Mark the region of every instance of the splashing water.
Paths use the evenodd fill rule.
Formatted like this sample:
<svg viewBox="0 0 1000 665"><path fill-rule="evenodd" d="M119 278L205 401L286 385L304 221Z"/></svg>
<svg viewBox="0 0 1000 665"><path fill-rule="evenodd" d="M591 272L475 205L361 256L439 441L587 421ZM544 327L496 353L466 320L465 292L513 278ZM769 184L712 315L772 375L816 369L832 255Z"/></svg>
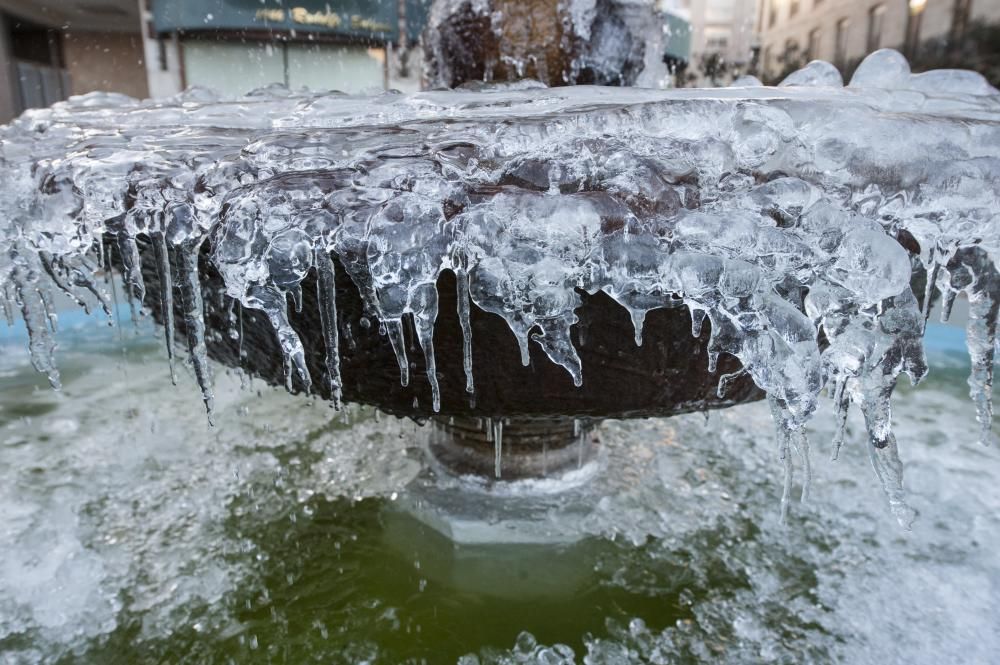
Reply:
<svg viewBox="0 0 1000 665"><path fill-rule="evenodd" d="M366 406L348 405L349 427L322 405L258 383L248 392L234 373L216 373L217 427L208 431L191 394L171 389L168 371L157 371L159 335L147 318L123 337L77 312L59 310L63 395L44 388L18 347L26 338L19 324L0 355L0 451L0 509L6 520L0 535L0 649L5 665L75 662L334 663L429 661L447 663L553 662L550 651L576 654L566 662L830 662L941 663L960 651L968 662L990 662L1000 640L994 628L1000 603L992 581L1000 578L1000 487L995 451L973 444L975 409L962 395L968 368L956 329L931 323L927 348L935 372L917 391L902 385L894 400L898 438L907 442L907 472L917 488L909 499L921 515L920 529L900 535L874 484L864 482L867 460L851 454L816 476L814 497L788 517L799 528L779 529L766 476L775 456L767 436L771 413L763 401L715 412L708 432L700 414L601 423L602 472L555 494L486 493L455 477L449 481L490 502L524 500L550 524L587 535L578 545L457 547L408 512L433 466L420 443L428 433L409 420L383 417L380 423ZM809 423L815 437L832 437L833 415L822 408ZM864 431L861 413L850 413L848 428ZM939 334L956 332L942 355ZM534 634L537 644L514 638L523 630Z"/></svg>
<svg viewBox="0 0 1000 665"><path fill-rule="evenodd" d="M446 269L458 274L460 318L468 319L467 300L505 319L526 358L533 341L580 386L586 374L569 335L581 302L577 290L606 293L628 310L636 327L622 341L642 344L643 319L652 308L688 306L694 335L709 321L709 372L722 352L736 357L769 399L789 489L798 454L808 478L809 450L803 428L825 386L842 423L852 402L860 405L868 432L870 458L897 519L906 526L913 517L903 498L902 468L890 422L890 397L901 372L917 383L928 371L921 341L933 288L942 291L946 313L958 292L968 296L972 394L984 443L989 439L999 289L1000 93L970 71L938 71L914 75L900 54L885 49L868 56L846 88L824 63L812 63L775 89L760 87L665 92L635 89L530 87L363 97L267 89L230 101L196 89L169 100L141 102L102 92L26 113L0 133L0 177L3 259L0 282L6 312L20 311L28 328L33 364L58 388L51 291L58 288L83 305L109 303L96 277L108 262L103 241L113 238L132 298L144 298L139 246L153 245L161 284L179 284L190 358L208 411L213 403L197 258L206 240L229 297L268 316L283 349L288 387L313 385L287 306L301 307L301 282L314 270L318 275L328 383L335 398L340 394L334 254L394 343L404 385L411 379L402 336L404 317L412 317L425 360L432 405L440 405L432 339L437 310L436 278ZM923 310L910 286L914 266L928 275ZM162 306L168 346L174 335L169 288ZM464 346L468 390L474 387L468 332ZM834 457L843 439L842 428L834 436Z"/></svg>

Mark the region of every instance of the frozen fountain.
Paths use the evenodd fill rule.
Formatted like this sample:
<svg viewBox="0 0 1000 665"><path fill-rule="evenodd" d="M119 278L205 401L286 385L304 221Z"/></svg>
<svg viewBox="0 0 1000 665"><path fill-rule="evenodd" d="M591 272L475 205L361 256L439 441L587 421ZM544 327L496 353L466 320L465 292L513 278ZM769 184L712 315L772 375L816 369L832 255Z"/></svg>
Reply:
<svg viewBox="0 0 1000 665"><path fill-rule="evenodd" d="M984 443L991 437L991 384L998 304L997 93L976 74L951 70L912 75L898 53L881 50L868 58L845 88L832 66L814 61L775 89L751 85L721 90L666 91L537 85L370 97L266 90L231 101L197 89L168 101L142 102L97 93L26 114L3 131L4 301L9 316L19 310L31 334L32 362L58 388L51 291L61 290L85 307L111 307L95 274L114 260L121 264L130 294L162 321L171 362L177 336L184 336L205 405L212 412L211 357L337 405L343 397L409 417L472 418L496 454L500 476L504 420L535 417L616 418L705 410L767 395L779 435L787 507L796 451L809 478L809 446L802 432L825 388L842 423L852 401L864 412L873 464L899 520L908 524L897 446L890 428L890 397L901 372L917 383L927 371L921 341L932 292L940 289L947 310L962 291L970 302L971 390ZM843 432L830 444L836 458Z"/></svg>
<svg viewBox="0 0 1000 665"><path fill-rule="evenodd" d="M927 374L923 337L936 294L946 318L959 294L968 302L969 387L983 444L991 439L991 390L1000 289L1000 153L1000 93L970 71L911 73L902 55L884 49L867 57L846 87L832 65L814 61L773 89L746 78L727 90L667 90L579 86L553 89L532 81L405 95L355 96L269 88L232 100L195 88L171 100L143 101L96 93L28 113L0 131L1 291L7 319L23 318L33 365L58 390L56 299L66 297L85 309L116 313L116 270L136 320L150 313L161 326L174 382L182 346L210 418L218 416L212 359L241 373L340 406L345 402L377 406L382 412L435 422L430 447L438 464L518 502L526 485L552 491L541 478L556 473L573 492L593 481L594 422L714 410L766 397L777 435L777 454L784 476L780 515L787 518L797 467L806 500L812 472L807 428L825 392L832 402L833 421L823 445L838 457L851 403L863 413L868 454L895 519L907 528L915 517L903 493L902 467L889 402L901 373L916 384ZM481 522L467 520L423 515L424 521L465 543L487 540ZM629 458L621 444L605 469L642 477L642 457ZM546 511L543 530L510 541L573 540L552 530L553 512ZM419 499L452 502L466 490L448 483ZM620 631L625 644L655 640L644 623ZM647 532L630 522L619 529L639 545ZM597 510L611 514L619 508L607 494ZM597 531L583 516L576 537ZM526 654L543 648L525 637ZM476 498L489 510L490 490ZM587 649L612 649L597 639Z"/></svg>

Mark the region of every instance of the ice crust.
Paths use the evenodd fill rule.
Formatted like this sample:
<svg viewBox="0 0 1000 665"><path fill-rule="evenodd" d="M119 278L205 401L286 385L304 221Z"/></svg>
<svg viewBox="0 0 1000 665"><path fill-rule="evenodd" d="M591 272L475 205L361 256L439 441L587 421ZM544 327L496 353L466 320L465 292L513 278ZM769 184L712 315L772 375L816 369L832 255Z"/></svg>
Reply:
<svg viewBox="0 0 1000 665"><path fill-rule="evenodd" d="M114 237L133 299L144 297L138 243L152 245L162 284L178 285L191 361L209 412L213 402L197 255L206 241L230 299L267 314L284 351L289 388L325 380L338 401L340 388L336 306L332 286L338 258L397 351L402 384L410 381L402 321L411 316L426 360L428 391L436 410L440 402L433 347L438 275L445 269L457 274L469 393L474 390L468 301L505 318L526 359L532 341L582 385L586 375L570 336L581 291L606 293L628 310L636 327L621 342L642 344L643 319L652 308L688 306L694 335L709 321L709 372L721 353L732 354L769 397L789 489L795 453L809 471L805 425L825 387L842 423L852 401L865 415L871 460L897 517L905 525L913 518L903 499L901 464L891 429L890 396L900 373L917 382L928 372L921 343L926 317L910 287L912 266L928 274L925 304L936 286L946 305L963 292L970 301L968 344L973 368L969 382L984 442L990 440L992 379L1000 288L1000 93L972 72L940 71L912 75L899 53L883 50L868 56L846 89L826 64L812 63L777 87L665 91L623 88L518 86L363 97L268 88L235 100L196 88L169 100L143 101L98 92L27 113L0 131L0 288L7 317L19 311L29 331L32 362L58 389L51 291L59 288L83 306L109 308L110 298L98 276L108 262L102 238ZM319 280L327 375L310 377L301 341L289 323L289 306L301 308L300 283L313 270ZM173 353L173 291L162 290L167 349ZM835 457L845 435L841 428L832 445Z"/></svg>

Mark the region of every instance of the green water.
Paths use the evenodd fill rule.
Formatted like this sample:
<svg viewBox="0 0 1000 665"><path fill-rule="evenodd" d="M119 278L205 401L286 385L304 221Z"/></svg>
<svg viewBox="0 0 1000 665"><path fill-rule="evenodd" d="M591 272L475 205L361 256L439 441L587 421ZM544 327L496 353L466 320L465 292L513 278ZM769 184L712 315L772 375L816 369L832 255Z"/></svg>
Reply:
<svg viewBox="0 0 1000 665"><path fill-rule="evenodd" d="M965 663L989 662L1000 643L994 624L1000 608L1000 488L996 450L978 448L961 365L943 369L917 390L901 389L895 411L911 502L921 515L911 534L896 527L865 457L860 419L852 415L849 442L840 462L825 462L832 421L822 412L812 427L816 472L811 503L794 506L789 526L777 525L779 473L766 407L755 403L710 416L602 424L602 463L590 482L534 499L555 522L572 518L581 538L570 544L457 546L415 517L410 507L430 482L421 427L354 407L345 416L221 370L217 372L218 427L208 428L190 375L171 387L157 339L149 330L119 338L103 331L61 350L65 390L53 394L12 347L4 352L0 382L0 663L361 663L582 662L594 663L813 662L938 663L961 651Z"/></svg>

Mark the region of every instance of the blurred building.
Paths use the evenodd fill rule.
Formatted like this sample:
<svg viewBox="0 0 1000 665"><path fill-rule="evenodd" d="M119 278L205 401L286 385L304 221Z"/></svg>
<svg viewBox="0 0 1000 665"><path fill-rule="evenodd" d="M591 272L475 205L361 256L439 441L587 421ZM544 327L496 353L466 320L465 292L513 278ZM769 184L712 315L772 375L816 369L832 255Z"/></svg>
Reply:
<svg viewBox="0 0 1000 665"><path fill-rule="evenodd" d="M725 85L748 70L753 63L757 0L662 0L663 4L670 3L677 7L676 11L690 23L690 57L686 72L687 84L697 86L712 86Z"/></svg>
<svg viewBox="0 0 1000 665"><path fill-rule="evenodd" d="M72 95L96 90L115 91L144 98L148 93L142 39L139 33L139 9L135 0L64 0L48 2L37 0L0 0L0 122L7 122L25 109L47 105Z"/></svg>
<svg viewBox="0 0 1000 665"><path fill-rule="evenodd" d="M762 0L758 8L757 23L761 46L760 72L765 80L779 79L786 73L813 59L831 61L844 71L848 71L868 53L883 47L896 48L912 59L918 56L923 44L933 41L959 44L965 39L967 30L975 22L992 23L1000 20L1000 0Z"/></svg>
<svg viewBox="0 0 1000 665"><path fill-rule="evenodd" d="M226 94L241 94L272 83L349 92L394 87L410 91L420 86L420 57L407 57L424 26L429 0L0 0L0 123L8 121L27 108L45 106L73 95L98 90L118 92L141 98L168 96L194 85L212 87Z"/></svg>
<svg viewBox="0 0 1000 665"><path fill-rule="evenodd" d="M145 57L149 65L149 87L152 97L173 94L191 85L207 86L228 94L241 94L272 83L316 89L333 89L349 92L392 87L411 88L419 84L419 72L415 72L400 49L416 43L425 21L429 0L141 0Z"/></svg>
<svg viewBox="0 0 1000 665"><path fill-rule="evenodd" d="M692 40L693 34L691 21L690 0L656 0L656 11L663 21L664 45L664 60L671 72L675 85L684 85L683 78L690 64L692 56Z"/></svg>

